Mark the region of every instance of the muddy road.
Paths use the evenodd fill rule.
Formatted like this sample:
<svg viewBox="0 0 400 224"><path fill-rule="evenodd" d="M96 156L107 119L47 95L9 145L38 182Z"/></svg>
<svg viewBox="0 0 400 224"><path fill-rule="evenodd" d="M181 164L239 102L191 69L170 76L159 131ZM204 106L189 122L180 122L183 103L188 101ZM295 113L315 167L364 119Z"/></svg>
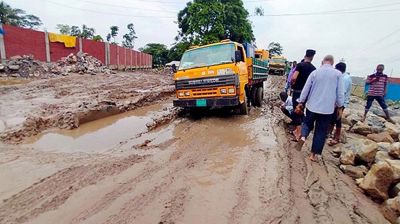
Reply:
<svg viewBox="0 0 400 224"><path fill-rule="evenodd" d="M238 116L217 111L210 112L200 117L192 117L174 109L171 104L171 98L127 112L84 124L73 130L51 130L25 140L23 144L15 145L1 144L0 149L0 223L169 223L387 223L377 205L360 192L352 179L343 174L337 167L336 160L327 149L320 163L310 163L307 158L308 150L296 151L285 130L281 115L274 103L281 81L272 77L267 83L266 102L262 108L252 109L249 116Z"/></svg>

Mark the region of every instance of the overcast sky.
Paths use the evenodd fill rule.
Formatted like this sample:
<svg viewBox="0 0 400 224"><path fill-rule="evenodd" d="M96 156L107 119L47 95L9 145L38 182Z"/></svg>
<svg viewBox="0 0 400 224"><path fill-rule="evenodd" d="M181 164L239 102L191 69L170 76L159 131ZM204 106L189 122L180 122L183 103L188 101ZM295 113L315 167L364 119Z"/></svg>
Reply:
<svg viewBox="0 0 400 224"><path fill-rule="evenodd" d="M255 7L261 6L264 10L264 16L251 16L257 46L265 48L272 40L281 43L284 49L284 55L291 60L301 60L307 48L315 49L317 54L313 63L317 66L326 54L333 54L337 61L344 58L352 75L365 76L373 72L376 64L381 63L386 64L386 73L395 77L400 77L400 0L390 0L249 0L244 0L245 6L252 15ZM97 33L105 37L111 25L118 25L121 29L117 41L121 42L128 23L134 23L138 38L134 48L142 47L147 43L162 43L170 47L174 42L177 32L176 13L185 6L187 0L70 0L66 1L54 0L5 0L11 6L23 9L29 13L40 17L44 25L41 29L46 29L51 32L56 32L56 24L85 25L95 28Z"/></svg>

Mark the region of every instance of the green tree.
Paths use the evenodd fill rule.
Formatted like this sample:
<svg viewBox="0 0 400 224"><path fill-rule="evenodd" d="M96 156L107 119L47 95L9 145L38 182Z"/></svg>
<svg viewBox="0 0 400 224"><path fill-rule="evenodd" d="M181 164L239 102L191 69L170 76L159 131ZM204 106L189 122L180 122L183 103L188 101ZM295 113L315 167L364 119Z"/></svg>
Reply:
<svg viewBox="0 0 400 224"><path fill-rule="evenodd" d="M261 7L256 7L254 13L256 16L264 16L264 9L260 6Z"/></svg>
<svg viewBox="0 0 400 224"><path fill-rule="evenodd" d="M16 8L13 8L9 5L3 1L1 1L0 4L0 20L2 24L6 24L10 25L23 27L28 28L36 28L42 24L41 20L36 16L30 14L26 14L24 10Z"/></svg>
<svg viewBox="0 0 400 224"><path fill-rule="evenodd" d="M57 24L56 28L58 29L61 34L69 35L83 38L88 39L93 39L93 38L95 35L95 29L87 26L88 25L83 24L81 29L77 26L70 26L66 24Z"/></svg>
<svg viewBox="0 0 400 224"><path fill-rule="evenodd" d="M118 26L111 26L110 28L110 32L111 33L107 34L107 42L110 42L111 38L113 38L113 42L111 43L116 44L117 44L115 40L115 38L118 34L119 28Z"/></svg>
<svg viewBox="0 0 400 224"><path fill-rule="evenodd" d="M58 24L57 23L56 28L61 34L68 35L72 34L71 33L71 27L69 25L65 24Z"/></svg>
<svg viewBox="0 0 400 224"><path fill-rule="evenodd" d="M184 52L189 48L191 44L187 41L181 41L175 44L175 45L171 47L168 53L168 57L169 61L180 61L181 58Z"/></svg>
<svg viewBox="0 0 400 224"><path fill-rule="evenodd" d="M270 56L281 56L283 52L283 48L280 43L276 42L271 42L268 46L268 51L269 49Z"/></svg>
<svg viewBox="0 0 400 224"><path fill-rule="evenodd" d="M134 48L134 43L136 38L137 40L136 32L135 32L133 23L131 23L127 25L128 31L128 33L123 36L124 41L122 43L124 47L132 49Z"/></svg>
<svg viewBox="0 0 400 224"><path fill-rule="evenodd" d="M179 28L178 39L185 39L194 44L205 44L215 42L224 39L230 39L239 42L250 42L255 40L250 21L248 20L249 12L244 8L242 0L195 0L192 2L187 3L186 7L178 13L178 26Z"/></svg>
<svg viewBox="0 0 400 224"><path fill-rule="evenodd" d="M102 37L100 36L102 35L97 35L93 36L92 40L97 41L104 41Z"/></svg>
<svg viewBox="0 0 400 224"><path fill-rule="evenodd" d="M165 65L168 61L168 54L169 52L167 48L168 47L163 44L157 43L150 43L139 49L141 51L145 53L150 54L153 56L153 66L156 67L160 67Z"/></svg>
<svg viewBox="0 0 400 224"><path fill-rule="evenodd" d="M87 26L84 24L83 23L81 32L80 37L87 39L93 39L93 38L95 34L95 29Z"/></svg>
<svg viewBox="0 0 400 224"><path fill-rule="evenodd" d="M79 36L81 35L81 31L79 27L74 25L75 26L71 26L71 28L70 35L75 36Z"/></svg>

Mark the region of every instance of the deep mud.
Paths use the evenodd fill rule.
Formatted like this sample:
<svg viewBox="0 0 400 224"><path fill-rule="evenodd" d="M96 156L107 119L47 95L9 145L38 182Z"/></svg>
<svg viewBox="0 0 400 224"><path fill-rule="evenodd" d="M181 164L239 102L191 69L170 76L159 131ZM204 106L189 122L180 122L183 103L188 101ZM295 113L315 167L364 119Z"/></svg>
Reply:
<svg viewBox="0 0 400 224"><path fill-rule="evenodd" d="M110 75L105 75L87 76L75 74L70 76L57 78L36 80L31 82L13 85L17 81L9 80L4 80L4 85L0 85L0 140L9 143L18 143L24 140L28 137L36 135L50 128L71 129L76 128L85 123L102 118L128 111L147 104L152 104L156 101L162 100L172 95L174 88L170 77L166 77L161 75L141 72L136 72L132 73L121 73Z"/></svg>
<svg viewBox="0 0 400 224"><path fill-rule="evenodd" d="M104 124L91 122L75 130L80 130L68 144L73 144L85 135L98 133L105 129L112 136L120 136L120 138L107 138L112 142L101 150L96 150L96 145L75 145L75 150L69 149L60 150L57 145L44 150L44 145L27 144L19 145L0 145L0 175L3 182L0 186L0 223L194 223L388 223L379 212L378 205L365 196L356 186L353 180L345 175L337 168L336 160L326 149L321 163L310 163L307 157L307 144L301 152L295 150L287 135L281 114L274 105L278 103L276 95L280 87L281 79L271 77L266 86L266 103L264 107L252 109L249 116L227 115L218 111L210 112L201 117L177 116L179 111L170 108L167 102L159 103L113 119L109 123L103 118ZM131 121L123 119L133 119L133 130L123 126ZM106 136L101 135L96 137L101 143Z"/></svg>

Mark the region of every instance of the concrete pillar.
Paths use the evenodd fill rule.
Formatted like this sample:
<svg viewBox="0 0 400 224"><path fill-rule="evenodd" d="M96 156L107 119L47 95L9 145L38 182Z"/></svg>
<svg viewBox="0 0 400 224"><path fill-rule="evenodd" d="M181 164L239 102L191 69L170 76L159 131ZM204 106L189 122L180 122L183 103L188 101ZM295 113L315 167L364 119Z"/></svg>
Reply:
<svg viewBox="0 0 400 224"><path fill-rule="evenodd" d="M119 64L120 66L119 61L119 46L117 46L117 69L120 69L120 67Z"/></svg>
<svg viewBox="0 0 400 224"><path fill-rule="evenodd" d="M134 58L135 64L135 69L137 69L138 65L138 54L136 51L135 56L135 60Z"/></svg>
<svg viewBox="0 0 400 224"><path fill-rule="evenodd" d="M133 55L133 51L134 50L130 49L130 69L132 69L133 65L133 57L132 59Z"/></svg>
<svg viewBox="0 0 400 224"><path fill-rule="evenodd" d="M127 57L126 59L127 54L126 53L127 49L125 47L124 49L124 65L125 69L124 67L125 71L127 67Z"/></svg>
<svg viewBox="0 0 400 224"><path fill-rule="evenodd" d="M5 45L4 38L3 34L0 34L0 50L1 58L1 62L4 62L6 60L6 56ZM2 29L3 31L4 33L4 31L3 27L1 23L0 25L0 29Z"/></svg>
<svg viewBox="0 0 400 224"><path fill-rule="evenodd" d="M48 33L46 30L45 35L45 42L46 58L46 62L51 62L50 50L50 46Z"/></svg>
<svg viewBox="0 0 400 224"><path fill-rule="evenodd" d="M82 53L83 51L83 43L82 38L79 37L78 39L79 45L79 52Z"/></svg>
<svg viewBox="0 0 400 224"><path fill-rule="evenodd" d="M105 44L105 62L106 66L109 66L110 64L110 46L108 42L103 43Z"/></svg>

